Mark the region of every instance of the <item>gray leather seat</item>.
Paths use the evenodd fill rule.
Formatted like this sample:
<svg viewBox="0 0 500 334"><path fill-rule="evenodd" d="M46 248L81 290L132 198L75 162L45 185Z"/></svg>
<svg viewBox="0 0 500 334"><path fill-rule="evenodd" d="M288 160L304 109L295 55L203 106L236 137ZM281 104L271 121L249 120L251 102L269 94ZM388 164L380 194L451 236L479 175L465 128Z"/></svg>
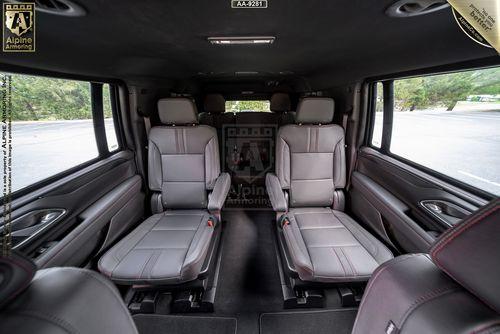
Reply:
<svg viewBox="0 0 500 334"><path fill-rule="evenodd" d="M153 127L149 133L149 187L154 193L152 200L153 211L159 212L140 224L137 228L108 251L99 261L98 266L100 271L118 284L179 284L194 280L198 277L208 252L209 246L215 235L214 230L220 217L220 212L230 187L230 176L226 173L220 173L219 150L217 135L214 128L198 124L195 104L187 98L168 98L159 100L158 105L159 116L164 126Z"/></svg>
<svg viewBox="0 0 500 334"><path fill-rule="evenodd" d="M0 333L30 334L35 333L43 334L74 333L89 334L100 333L123 334L138 334L137 329L116 287L104 277L98 273L84 269L67 267L61 268L53 268L36 271L35 265L30 261L20 256L14 254L8 257L0 257L0 298L2 306L0 317Z"/></svg>
<svg viewBox="0 0 500 334"><path fill-rule="evenodd" d="M278 131L276 158L276 174L267 174L266 179L266 186L272 205L280 220L288 254L300 279L304 281L328 283L362 281L367 281L378 266L393 257L390 251L378 240L342 211L342 191L346 182L346 173L344 147L344 131L340 126L332 124L334 109L334 101L329 98L305 98L299 102L296 119L297 124L284 126Z"/></svg>
<svg viewBox="0 0 500 334"><path fill-rule="evenodd" d="M353 330L353 334L377 333L404 334L437 333L443 334L500 333L500 200L497 199L445 233L436 241L429 254L416 254L400 256L386 263L377 269L369 283L360 306Z"/></svg>

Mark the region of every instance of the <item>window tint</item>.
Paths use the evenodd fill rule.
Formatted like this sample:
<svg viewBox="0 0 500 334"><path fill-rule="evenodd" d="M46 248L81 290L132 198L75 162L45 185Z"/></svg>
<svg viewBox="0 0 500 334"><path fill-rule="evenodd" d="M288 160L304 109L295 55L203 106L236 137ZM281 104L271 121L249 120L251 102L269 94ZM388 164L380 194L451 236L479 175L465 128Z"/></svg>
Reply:
<svg viewBox="0 0 500 334"><path fill-rule="evenodd" d="M115 126L112 109L110 86L109 84L103 84L103 108L105 123L105 129L108 148L110 152L116 151L119 148Z"/></svg>
<svg viewBox="0 0 500 334"><path fill-rule="evenodd" d="M11 75L12 125L12 192L16 191L99 157L98 149L92 116L91 93L91 87L89 82L15 74L0 73L0 76ZM109 98L109 85L104 96L104 108L106 116L106 125L110 124L108 134L110 148L117 147L117 142L113 124ZM4 180L0 177L0 187L3 187Z"/></svg>
<svg viewBox="0 0 500 334"><path fill-rule="evenodd" d="M500 195L500 68L495 68L420 77L394 81L394 108L393 127L390 151L394 154L493 194Z"/></svg>
<svg viewBox="0 0 500 334"><path fill-rule="evenodd" d="M376 85L375 110L375 115L374 119L372 137L371 144L379 149L381 146L382 135L383 123L383 85L379 81Z"/></svg>
<svg viewBox="0 0 500 334"><path fill-rule="evenodd" d="M270 101L266 100L261 100L259 101L226 101L225 107L225 111L234 113L239 112L270 112Z"/></svg>

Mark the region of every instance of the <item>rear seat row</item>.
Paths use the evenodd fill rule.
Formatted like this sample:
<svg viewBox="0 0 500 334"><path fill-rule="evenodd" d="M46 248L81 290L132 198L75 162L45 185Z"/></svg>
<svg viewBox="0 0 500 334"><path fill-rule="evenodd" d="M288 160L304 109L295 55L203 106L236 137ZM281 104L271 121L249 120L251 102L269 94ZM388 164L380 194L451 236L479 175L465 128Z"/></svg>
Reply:
<svg viewBox="0 0 500 334"><path fill-rule="evenodd" d="M208 125L220 129L224 125L246 124L263 125L274 125L281 126L295 123L295 112L291 112L291 103L289 95L284 93L274 93L271 98L270 103L270 107L271 113L267 112L241 112L239 113L225 112L225 98L220 94L209 94L205 97L204 104L204 112L199 114L199 124Z"/></svg>
<svg viewBox="0 0 500 334"><path fill-rule="evenodd" d="M107 252L98 263L99 270L118 284L175 285L198 279L206 264L207 257L219 230L220 213L232 182L228 173L221 173L217 132L213 126L199 125L195 104L187 98L165 98L158 101L158 112L163 125L153 127L149 134L149 162L148 167L149 187L153 193L152 201L158 213L149 218ZM295 123L280 127L277 138L276 174L268 174L266 181L267 190L284 236L287 251L299 276L303 281L322 282L339 282L366 281L378 265L392 258L391 251L336 206L336 201L345 186L346 176L343 128L333 124L334 102L328 98L304 98L298 105ZM214 95L206 98L206 114L199 117L204 121L223 122L223 97ZM284 106L281 110L289 109L289 101L285 103L283 99L272 104ZM251 122L260 122L252 117Z"/></svg>

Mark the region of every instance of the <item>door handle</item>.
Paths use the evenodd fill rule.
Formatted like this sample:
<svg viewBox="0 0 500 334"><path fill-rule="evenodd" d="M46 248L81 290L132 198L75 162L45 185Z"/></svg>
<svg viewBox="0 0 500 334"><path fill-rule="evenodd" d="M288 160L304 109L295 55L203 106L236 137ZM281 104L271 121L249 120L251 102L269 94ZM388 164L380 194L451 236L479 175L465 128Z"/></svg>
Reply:
<svg viewBox="0 0 500 334"><path fill-rule="evenodd" d="M11 225L11 233L14 247L18 247L22 243L36 235L61 219L67 211L63 209L43 209L41 210L34 210L12 220ZM5 227L3 221L0 227L2 234Z"/></svg>
<svg viewBox="0 0 500 334"><path fill-rule="evenodd" d="M425 200L420 202L420 206L426 211L443 223L450 227L454 225L466 217L471 214L471 212L455 204L442 200Z"/></svg>

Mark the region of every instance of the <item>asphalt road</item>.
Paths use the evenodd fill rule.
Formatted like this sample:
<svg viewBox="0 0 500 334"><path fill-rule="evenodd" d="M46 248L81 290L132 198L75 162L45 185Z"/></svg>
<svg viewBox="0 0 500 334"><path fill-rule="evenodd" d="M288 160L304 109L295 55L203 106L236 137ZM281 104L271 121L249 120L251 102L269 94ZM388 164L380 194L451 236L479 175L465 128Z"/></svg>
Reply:
<svg viewBox="0 0 500 334"><path fill-rule="evenodd" d="M392 147L392 152L447 175L500 196L500 112L446 112L416 111L395 113ZM80 121L34 122L17 122L13 124L13 155L12 160L13 170L12 181L14 191L39 181L87 161L98 156L91 120ZM111 120L106 120L107 131L114 129ZM382 124L377 118L377 129ZM0 185L3 189L3 179L0 177Z"/></svg>

